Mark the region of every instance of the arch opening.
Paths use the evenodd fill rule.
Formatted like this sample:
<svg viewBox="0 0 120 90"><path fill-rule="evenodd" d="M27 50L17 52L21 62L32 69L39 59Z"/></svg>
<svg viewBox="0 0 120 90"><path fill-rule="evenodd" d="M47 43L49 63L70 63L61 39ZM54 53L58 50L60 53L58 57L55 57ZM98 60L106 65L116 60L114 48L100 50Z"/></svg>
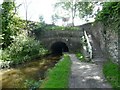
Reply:
<svg viewBox="0 0 120 90"><path fill-rule="evenodd" d="M62 55L63 52L69 52L68 46L63 42L56 42L52 44L51 48L52 54L57 55Z"/></svg>

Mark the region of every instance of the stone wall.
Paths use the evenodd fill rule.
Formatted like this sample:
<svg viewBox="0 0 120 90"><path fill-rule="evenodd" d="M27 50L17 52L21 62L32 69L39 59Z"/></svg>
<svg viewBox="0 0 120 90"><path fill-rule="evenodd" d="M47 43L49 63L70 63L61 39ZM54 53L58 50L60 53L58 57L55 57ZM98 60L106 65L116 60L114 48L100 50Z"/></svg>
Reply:
<svg viewBox="0 0 120 90"><path fill-rule="evenodd" d="M118 62L118 34L113 31L112 28L108 28L110 27L104 29L108 32L106 32L106 38L105 36L106 40L106 46L109 53L111 57L112 59L113 57L114 62Z"/></svg>
<svg viewBox="0 0 120 90"><path fill-rule="evenodd" d="M73 30L75 31L71 30L51 30L47 31L40 31L40 33L36 32L38 33L35 33L35 35L36 39L41 41L44 46L49 50L51 50L51 46L55 43L58 42L62 42L66 44L69 49L70 54L71 53L80 52L82 49L82 44L81 39L83 35L83 32L80 30Z"/></svg>
<svg viewBox="0 0 120 90"><path fill-rule="evenodd" d="M118 62L118 34L114 32L114 26L113 28L109 27L105 27L102 22L97 22L99 23L90 23L80 26L81 28L87 31L87 33L91 34L93 38L94 37L95 38L103 53L105 57L110 58L115 62Z"/></svg>
<svg viewBox="0 0 120 90"><path fill-rule="evenodd" d="M66 43L66 44L70 50L72 52L79 51L82 46L81 37L82 39L83 34L83 30L86 30L88 34L90 34L92 38L94 38L97 43L98 47L100 47L101 51L106 58L111 58L114 62L118 62L118 34L114 32L114 26L113 28L109 27L105 27L102 22L93 22L95 23L90 23L79 26L80 28L80 30L73 31L71 30L63 30L63 31L61 30L39 31L35 33L36 37L36 39L40 40L49 50L51 46L51 45L56 42L60 41Z"/></svg>

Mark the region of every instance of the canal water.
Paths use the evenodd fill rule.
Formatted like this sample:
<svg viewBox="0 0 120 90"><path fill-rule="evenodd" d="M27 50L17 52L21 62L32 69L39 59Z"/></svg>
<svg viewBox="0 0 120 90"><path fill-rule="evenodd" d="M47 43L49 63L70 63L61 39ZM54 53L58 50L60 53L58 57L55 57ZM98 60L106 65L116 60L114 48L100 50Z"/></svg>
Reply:
<svg viewBox="0 0 120 90"><path fill-rule="evenodd" d="M26 84L27 82L25 81L29 81L30 83L30 79L31 80L36 82L44 79L46 75L47 70L55 66L56 63L60 60L61 56L48 56L46 57L45 57L41 59L36 60L29 62L28 62L24 64L19 65L13 68L0 70L0 72L2 76L1 78L0 76L0 82L2 82L2 88L26 88Z"/></svg>

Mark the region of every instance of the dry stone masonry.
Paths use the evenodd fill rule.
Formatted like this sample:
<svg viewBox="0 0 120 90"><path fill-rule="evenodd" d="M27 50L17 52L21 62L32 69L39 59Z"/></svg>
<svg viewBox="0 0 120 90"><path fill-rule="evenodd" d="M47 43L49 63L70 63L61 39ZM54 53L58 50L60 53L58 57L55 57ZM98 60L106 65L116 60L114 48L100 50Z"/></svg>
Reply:
<svg viewBox="0 0 120 90"><path fill-rule="evenodd" d="M97 22L99 23L90 23L80 26L81 28L87 31L87 33L89 33L92 37L92 39L95 39L97 43L105 57L112 59L114 62L118 63L118 33L117 33L113 30L111 29L113 28L105 27L102 22Z"/></svg>
<svg viewBox="0 0 120 90"><path fill-rule="evenodd" d="M48 50L51 50L52 45L57 42L61 42L65 43L69 50L69 52L73 52L72 53L76 52L80 51L79 52L83 51L83 42L81 41L84 34L83 32L86 31L88 36L89 35L90 35L92 39L93 43L91 44L92 46L93 52L92 50L93 55L93 59L95 57L99 58L102 57L111 58L114 62L118 62L118 34L116 33L108 27L107 28L102 24L104 23L98 22L90 23L78 26L80 27L80 30L53 30L41 31L40 29L40 33L34 33L34 34L36 38L37 39L41 41ZM94 55L96 52L98 56L96 56Z"/></svg>

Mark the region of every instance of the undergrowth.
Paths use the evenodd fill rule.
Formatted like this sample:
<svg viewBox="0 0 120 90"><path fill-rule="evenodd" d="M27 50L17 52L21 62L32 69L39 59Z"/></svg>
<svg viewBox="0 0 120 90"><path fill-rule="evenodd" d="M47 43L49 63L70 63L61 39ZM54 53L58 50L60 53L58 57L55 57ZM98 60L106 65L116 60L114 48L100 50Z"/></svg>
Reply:
<svg viewBox="0 0 120 90"><path fill-rule="evenodd" d="M30 37L29 37L25 34L21 34L15 37L14 38L14 42L9 46L5 49L0 51L3 53L1 53L0 60L5 61L11 61L13 65L14 64L18 64L23 63L27 61L35 58L45 54L45 53L48 51L44 49L40 42L35 40L34 38Z"/></svg>
<svg viewBox="0 0 120 90"><path fill-rule="evenodd" d="M84 60L85 62L85 58L81 53L77 53L76 56L79 60L83 62Z"/></svg>

